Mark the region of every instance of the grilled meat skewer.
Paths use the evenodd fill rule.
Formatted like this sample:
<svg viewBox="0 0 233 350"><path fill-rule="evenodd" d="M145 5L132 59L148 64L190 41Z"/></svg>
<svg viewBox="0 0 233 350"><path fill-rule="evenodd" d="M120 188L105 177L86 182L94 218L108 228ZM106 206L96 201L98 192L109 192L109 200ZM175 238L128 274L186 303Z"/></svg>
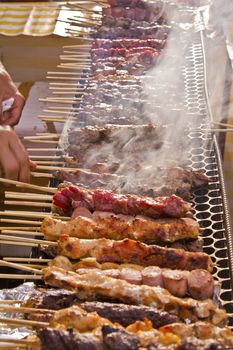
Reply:
<svg viewBox="0 0 233 350"><path fill-rule="evenodd" d="M94 189L97 188L103 188L115 191L120 188L122 193L126 192L143 196L143 195L152 197L165 196L175 194L186 200L191 199L191 191L207 184L212 181L201 171L193 171L188 169L177 167L166 169L159 169L153 170L153 167L147 168L143 168L143 164L134 164L134 167L130 166L127 169L127 163L124 167L116 162L112 164L102 163L98 163L91 165L91 171L86 171L77 169L67 171L62 169L54 173L54 176L59 179L60 182L67 181L73 184L80 186ZM127 174L140 169L144 175L142 179L139 172L138 178L134 182L134 186L127 185ZM145 174L150 173L156 172L156 177L153 179L148 177L148 185L142 185L144 182ZM71 165L73 167L75 164L75 160ZM79 163L78 166L83 165Z"/></svg>
<svg viewBox="0 0 233 350"><path fill-rule="evenodd" d="M107 39L97 39L92 42L92 49L97 49L104 48L102 49L121 48L125 48L127 49L139 47L150 47L159 50L163 49L166 43L166 40L148 39L145 40L141 39L117 39L113 40Z"/></svg>
<svg viewBox="0 0 233 350"><path fill-rule="evenodd" d="M192 252L188 252L181 249L167 248L154 245L147 245L143 243L127 239L120 241L109 240L104 238L100 239L80 239L66 235L62 235L58 241L58 243L56 255L63 255L73 259L79 259L89 257L94 257L98 262L131 263L146 266L156 266L173 269L187 270L204 269L212 272L213 264L210 257L206 253Z"/></svg>
<svg viewBox="0 0 233 350"><path fill-rule="evenodd" d="M162 327L158 330L153 328L150 321L138 322L130 325L126 328L113 323L107 319L101 317L95 312L88 313L77 306L73 306L73 307L56 312L50 321L50 326L54 329L71 329L75 332L78 332L84 334L94 334L104 342L106 339L106 335L111 333L112 329L116 332L122 332L135 340L135 349L141 346L148 348L152 345L166 345L168 342L176 344L188 337L194 337L200 340L204 340L208 339L220 341L222 344L229 345L233 345L233 335L229 328L221 328L202 322L198 322L188 325L177 323ZM97 331L102 329L102 335ZM135 334L138 337L134 337Z"/></svg>
<svg viewBox="0 0 233 350"><path fill-rule="evenodd" d="M91 211L103 211L112 212L116 214L135 215L143 215L154 218L169 217L177 217L175 218L184 217L191 209L191 205L175 195L168 197L158 197L154 199L132 195L122 195L109 191L100 189L94 190L90 190L72 185L68 187L62 188L53 196L53 205L65 211L79 207L85 207Z"/></svg>
<svg viewBox="0 0 233 350"><path fill-rule="evenodd" d="M45 283L51 286L61 288L65 288L76 291L79 297L86 299L94 299L99 295L121 300L125 302L138 305L142 304L144 305L157 307L159 309L165 311L169 311L176 315L178 315L180 319L185 318L193 321L205 319L216 325L225 322L227 316L225 311L216 308L211 300L199 301L187 298L185 299L181 299L173 296L165 290L159 287L151 287L142 285L138 286L133 286L128 282L104 276L94 271L82 275L56 267L48 267L43 270L43 272Z"/></svg>
<svg viewBox="0 0 233 350"><path fill-rule="evenodd" d="M41 288L30 294L27 300L23 305L25 307L36 308L34 309L42 308L54 310L58 310L69 307L76 304L88 312L97 312L102 317L106 318L115 323L120 324L125 327L139 320L143 321L145 319L151 321L154 328L158 328L171 323L178 322L177 316L168 313L164 311L158 310L154 307L150 307L142 305L129 305L118 303L112 303L96 301L92 302L81 302L75 293L64 289L41 289ZM36 313L30 313L29 317L30 319L44 321L48 322L53 315L53 313L49 314L34 312Z"/></svg>
<svg viewBox="0 0 233 350"><path fill-rule="evenodd" d="M214 279L208 271L201 269L186 271L166 269L162 269L156 266L150 266L145 268L141 266L132 264L127 264L105 263L101 264L96 261L96 259L90 258L84 259L77 263L72 264L72 263L66 256L56 256L53 260L49 262L49 266L53 266L60 267L68 271L75 271L80 274L85 274L92 271L93 269L97 272L110 277L124 280L132 284L141 285L158 286L167 290L173 295L180 297L184 297L186 295L190 295L192 298L200 300L208 299L213 297L215 286Z"/></svg>
<svg viewBox="0 0 233 350"><path fill-rule="evenodd" d="M151 341L151 344L147 347L143 338L138 336L138 335L115 327L103 326L101 332L101 339L97 336L91 333L78 333L71 330L67 330L48 328L39 330L38 333L41 343L41 350L54 350L54 346L56 346L56 350L71 350L80 348L84 350L119 350L119 345L121 350L137 350L141 349L156 350L163 350L167 349L172 350L232 350L232 341L227 339L225 341L220 338L198 339L194 337L189 337L185 338L180 341L180 337L174 334L167 334L161 335L160 341ZM146 338L147 332L143 332L142 337L144 333Z"/></svg>
<svg viewBox="0 0 233 350"><path fill-rule="evenodd" d="M132 217L123 215L116 215L112 213L94 212L92 215L90 212L90 217L79 215L70 221L62 221L49 216L44 219L40 228L40 231L44 233L46 240L57 240L62 234L66 234L72 237L87 239L98 238L105 238L117 240L121 240L127 238L136 240L147 243L158 242L173 242L182 239L198 238L200 229L198 223L194 220L190 218L170 219L151 219L141 216Z"/></svg>

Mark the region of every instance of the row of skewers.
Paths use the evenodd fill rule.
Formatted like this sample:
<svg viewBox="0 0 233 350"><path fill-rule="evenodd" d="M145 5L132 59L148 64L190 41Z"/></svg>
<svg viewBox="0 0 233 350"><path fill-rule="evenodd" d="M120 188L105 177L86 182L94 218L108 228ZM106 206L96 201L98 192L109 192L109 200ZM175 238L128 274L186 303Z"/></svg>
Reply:
<svg viewBox="0 0 233 350"><path fill-rule="evenodd" d="M165 44L169 27L159 4L152 5L141 1L111 0L104 11L100 27L90 34L98 39L93 42L90 58L94 64L92 72L94 76L87 79L89 85L82 97L75 97L65 102L81 103L72 107L75 113L73 117L89 123L92 127L75 128L69 135L68 157L63 160L70 168L59 169L60 155L54 160L58 178L69 182L61 183L58 188L39 187L2 179L1 181L23 186L46 194L24 193L6 192L7 203L18 202L25 207L35 204L50 209L53 213L4 211L3 215L21 217L5 220L18 226L2 227L1 242L9 245L34 247L41 253L39 258L3 258L0 265L27 272L25 275L1 274L0 278L21 278L43 282L48 288L33 287L33 293L27 295L27 302L6 298L0 302L1 311L18 317L1 317L0 322L6 327L26 326L33 329L33 334L25 339L17 340L5 337L1 341L6 346L22 349L104 349L120 349L220 350L233 349L233 338L231 330L226 327L227 315L217 300L220 286L210 273L219 270L210 256L203 251L200 225L190 214L192 207L185 199L189 199L194 188L214 183L214 178L210 179L204 173L178 167L168 167L160 170L163 185L160 189L155 182L145 189L140 182L134 190L120 185L128 167L119 161L110 161L103 153L103 158L87 162L89 152L110 142L119 153L133 136L135 140L132 148L129 144L126 155L132 154L137 161L130 166L134 173L144 165L143 159L146 138L150 147L159 148L163 138L161 130L142 117L143 106L141 80L147 65L138 68L139 77L132 77L135 72L128 62L136 56L136 65L143 63L138 61L142 52L144 61L147 44L153 49L149 50L149 64L156 64L151 58L155 52L159 55ZM101 108L110 114L113 125L104 125L98 124ZM60 135L45 135L44 141L55 141ZM114 99L120 97L121 108L115 109ZM42 163L37 170L53 170ZM132 106L131 96L138 96L139 100ZM121 126L113 124L123 115ZM54 97L47 102L58 103L59 99ZM122 63L124 68L132 68L122 75ZM126 137L125 144L121 145L122 135ZM100 105L109 98L109 105ZM148 168L148 176L154 168ZM80 60L81 56L69 58ZM110 49L109 36L113 44ZM144 50L131 50L136 47ZM92 102L94 107L88 110ZM66 112L61 109L55 112ZM130 115L137 117L131 120Z"/></svg>

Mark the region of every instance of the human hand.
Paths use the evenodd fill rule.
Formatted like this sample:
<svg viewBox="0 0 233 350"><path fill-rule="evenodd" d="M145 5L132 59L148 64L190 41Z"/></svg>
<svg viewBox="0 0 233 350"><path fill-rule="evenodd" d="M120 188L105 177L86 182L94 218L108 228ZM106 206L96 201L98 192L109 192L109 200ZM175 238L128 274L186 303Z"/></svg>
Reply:
<svg viewBox="0 0 233 350"><path fill-rule="evenodd" d="M19 122L21 115L25 102L25 100L21 93L20 93L9 75L4 68L0 62L0 125L8 125L13 126L17 124ZM8 98L13 98L13 103L10 109L4 112L2 109L2 104L4 101L10 99Z"/></svg>
<svg viewBox="0 0 233 350"><path fill-rule="evenodd" d="M16 134L13 129L9 126L0 126L0 165L3 176L9 179L16 180L24 182L30 182L30 171L36 169L36 164L30 160L26 151L24 147Z"/></svg>

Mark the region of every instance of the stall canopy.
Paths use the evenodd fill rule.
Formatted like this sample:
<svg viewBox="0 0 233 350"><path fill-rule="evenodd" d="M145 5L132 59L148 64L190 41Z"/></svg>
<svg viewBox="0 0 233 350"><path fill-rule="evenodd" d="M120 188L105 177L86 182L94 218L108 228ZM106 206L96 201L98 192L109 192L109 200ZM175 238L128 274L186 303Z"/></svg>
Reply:
<svg viewBox="0 0 233 350"><path fill-rule="evenodd" d="M11 36L21 35L40 36L44 36L52 34L54 30L58 16L60 11L61 3L57 2L52 3L44 2L31 3L29 2L23 2L21 3L0 3L0 34Z"/></svg>

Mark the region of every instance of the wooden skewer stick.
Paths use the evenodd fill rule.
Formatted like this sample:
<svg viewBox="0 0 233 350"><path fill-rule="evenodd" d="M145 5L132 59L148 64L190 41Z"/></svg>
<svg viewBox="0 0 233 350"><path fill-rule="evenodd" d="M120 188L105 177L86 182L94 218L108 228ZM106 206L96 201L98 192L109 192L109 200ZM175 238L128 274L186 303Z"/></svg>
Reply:
<svg viewBox="0 0 233 350"><path fill-rule="evenodd" d="M33 308L28 307L24 307L20 306L20 307L8 305L1 305L1 300L0 303L0 308L1 312L8 311L20 313L26 313L24 314L35 313L55 313L56 311L51 309Z"/></svg>
<svg viewBox="0 0 233 350"><path fill-rule="evenodd" d="M89 48L92 46L89 44L78 44L76 45L69 45L63 46L63 49L74 49L72 48L76 49L79 48L77 49L82 48Z"/></svg>
<svg viewBox="0 0 233 350"><path fill-rule="evenodd" d="M28 280L26 279L31 280L42 280L43 278L43 276L39 275L20 274L6 274L2 273L4 274L0 274L0 279L17 279L17 280L19 279ZM33 246L31 245L27 245L28 246ZM35 247L38 245L34 245ZM26 246L26 243L24 245ZM9 244L8 242L7 244ZM1 337L0 339L1 341Z"/></svg>
<svg viewBox="0 0 233 350"><path fill-rule="evenodd" d="M57 138L55 139L60 138L61 134L54 133L54 134L47 135L31 136L24 136L24 140L40 140L44 139Z"/></svg>
<svg viewBox="0 0 233 350"><path fill-rule="evenodd" d="M5 200L4 203L6 205L10 205L25 206L36 207L47 208L51 208L52 206L52 204L48 203L35 202L29 201L17 201ZM51 177L53 177L52 175Z"/></svg>
<svg viewBox="0 0 233 350"><path fill-rule="evenodd" d="M54 215L51 212L49 213L46 212L42 213L26 211L20 211L6 210L4 211L0 211L0 215L7 216L14 216L34 218L42 218L42 219L48 216ZM57 216L62 220L70 220L70 218L69 217L61 216Z"/></svg>
<svg viewBox="0 0 233 350"><path fill-rule="evenodd" d="M42 178L40 177L45 178L52 178L54 177L53 174L45 173L36 172L32 172L31 175L34 177L39 178L37 177Z"/></svg>
<svg viewBox="0 0 233 350"><path fill-rule="evenodd" d="M27 151L31 152L30 151L45 152L63 152L63 150L58 148L27 148Z"/></svg>
<svg viewBox="0 0 233 350"><path fill-rule="evenodd" d="M45 118L40 118L42 121L47 122L53 122L60 123L64 123L68 120L66 119L59 119L44 117Z"/></svg>
<svg viewBox="0 0 233 350"><path fill-rule="evenodd" d="M51 144L57 144L58 142L59 141L52 140L48 140L40 139L42 140L38 139L28 139L28 141L30 141L32 143L36 143Z"/></svg>
<svg viewBox="0 0 233 350"><path fill-rule="evenodd" d="M70 83L63 83L49 82L49 85L54 86L64 86L75 87L79 88L77 87L84 87L84 86L79 84L78 82L78 84Z"/></svg>
<svg viewBox="0 0 233 350"><path fill-rule="evenodd" d="M25 231L9 229L4 229L6 230L1 230L1 234L0 235L3 234L8 234L6 235L11 234L21 235L30 236L35 236L42 237L45 235L41 232L33 231Z"/></svg>
<svg viewBox="0 0 233 350"><path fill-rule="evenodd" d="M61 164L59 165L63 165L67 164L63 161L37 161L35 162L39 165L53 164L57 165Z"/></svg>
<svg viewBox="0 0 233 350"><path fill-rule="evenodd" d="M52 195L38 194L26 192L19 192L5 191L5 198L19 198L24 199L28 197L30 197L30 199L41 200L52 200Z"/></svg>
<svg viewBox="0 0 233 350"><path fill-rule="evenodd" d="M60 170L73 171L77 170L84 171L83 169L74 168L70 167L71 168L67 167L62 167L62 168L58 166L46 166L40 165L36 167L38 168L36 169L41 170Z"/></svg>
<svg viewBox="0 0 233 350"><path fill-rule="evenodd" d="M19 237L15 236L5 235L0 234L0 242L6 241L10 242L14 242L14 244L23 243L37 244L37 246L40 245L50 245L57 246L57 242L49 241L38 239L31 238L25 237Z"/></svg>
<svg viewBox="0 0 233 350"><path fill-rule="evenodd" d="M3 260L7 261L24 262L33 262L46 263L51 261L52 259L35 258L26 258L10 257L4 257ZM1 299L0 302L1 304Z"/></svg>
<svg viewBox="0 0 233 350"><path fill-rule="evenodd" d="M83 92L85 89L85 87L81 87L77 88L73 87L64 87L50 86L49 88L50 90L59 91L76 91L74 92L78 91Z"/></svg>
<svg viewBox="0 0 233 350"><path fill-rule="evenodd" d="M2 323L16 325L36 327L48 327L49 325L49 323L47 322L43 322L28 320L19 319L11 318L7 318L1 317L0 319L0 323ZM27 341L26 343L32 343ZM12 341L15 342L15 339ZM4 337L3 340L5 340ZM32 342L35 343L35 341Z"/></svg>
<svg viewBox="0 0 233 350"><path fill-rule="evenodd" d="M77 66L76 64L71 62L72 63L61 64L57 65L57 68L66 69L72 69L77 70ZM76 75L76 72L72 72L75 73L72 75ZM86 70L89 68L82 68Z"/></svg>
<svg viewBox="0 0 233 350"><path fill-rule="evenodd" d="M63 58L60 60L65 61L78 62L76 63L80 62L80 57L66 57L68 58ZM81 70L90 70L91 66L90 68L90 64L86 65L82 65L82 67L79 63L79 66L77 63L76 67L77 67L81 66L79 67L83 69ZM86 61L86 58L84 58L82 59Z"/></svg>
<svg viewBox="0 0 233 350"><path fill-rule="evenodd" d="M0 222L5 223L23 224L30 225L35 225L33 226L37 225L39 226L41 225L41 221L24 220L18 219L10 219L0 218ZM30 229L32 229L31 227Z"/></svg>
<svg viewBox="0 0 233 350"><path fill-rule="evenodd" d="M21 230L24 231L22 230L29 232L27 231L32 231L32 230L36 232L37 229L38 231L39 226L30 227L22 226L0 226L0 231L4 232L2 231L7 230L19 230L17 231Z"/></svg>
<svg viewBox="0 0 233 350"><path fill-rule="evenodd" d="M19 181L13 180L2 178L0 178L0 182L4 183L13 184L19 187L24 188L28 188L33 189L44 192L56 193L57 189L55 188L46 187L34 185L26 183L21 182Z"/></svg>
<svg viewBox="0 0 233 350"><path fill-rule="evenodd" d="M72 18L67 18L69 22L70 20L72 23L86 27L92 27L99 23L99 20L97 19L92 21L88 19L75 16Z"/></svg>
<svg viewBox="0 0 233 350"><path fill-rule="evenodd" d="M57 119L62 118L64 118L64 115L38 115L38 118L47 117L51 118L52 117ZM70 113L66 112L55 111L47 110L42 111L48 113L64 114L67 116L69 116L69 114Z"/></svg>
<svg viewBox="0 0 233 350"><path fill-rule="evenodd" d="M59 135L60 134L54 133L50 132L52 133L46 132L39 132L34 135L39 136L46 136L57 135L55 134Z"/></svg>
<svg viewBox="0 0 233 350"><path fill-rule="evenodd" d="M45 78L52 80L70 80L77 81L77 82L81 79L85 80L89 79L85 77L85 78L81 75L74 77L64 77L48 76Z"/></svg>
<svg viewBox="0 0 233 350"><path fill-rule="evenodd" d="M72 91L53 91L52 94L57 95L71 95L70 99L71 98L73 98L77 93L78 92L74 90Z"/></svg>
<svg viewBox="0 0 233 350"><path fill-rule="evenodd" d="M62 55L64 56L60 56L60 60L69 60L71 58L75 58L77 62L81 62L81 64L87 66L89 68L90 68L91 60L88 56L84 57L80 57L79 55ZM67 63L63 63L64 66ZM87 63L88 63L88 65L84 64Z"/></svg>
<svg viewBox="0 0 233 350"><path fill-rule="evenodd" d="M62 118L67 117L68 119L68 117L76 114L74 113L80 110L78 109L80 109L78 106L75 112L74 111L69 111L71 110L66 111L56 110L56 107L51 107L55 109L53 110L54 109L50 110L43 110L43 112L47 113L51 113L51 115L39 116L40 117L51 117ZM60 114L62 115L54 116L53 113Z"/></svg>
<svg viewBox="0 0 233 350"><path fill-rule="evenodd" d="M79 111L79 108L73 107L48 107L49 110L60 110L75 111Z"/></svg>
<svg viewBox="0 0 233 350"><path fill-rule="evenodd" d="M43 102L47 102L51 104L51 103L60 104L67 104L71 105L77 103L78 103L83 99L79 98L76 98L70 99L63 97L62 100L56 99L58 98L52 98L46 99L45 98ZM40 100L42 100L41 98Z"/></svg>
<svg viewBox="0 0 233 350"><path fill-rule="evenodd" d="M2 260L0 260L0 266L4 266L14 268L16 269L25 271L33 273L40 274L38 275L42 274L41 270L25 266L20 265L22 264L10 262Z"/></svg>
<svg viewBox="0 0 233 350"><path fill-rule="evenodd" d="M14 312L27 314L34 313L55 313L55 310L36 308L22 307L22 306L20 307L8 305L1 305L1 300L0 302L0 312Z"/></svg>
<svg viewBox="0 0 233 350"><path fill-rule="evenodd" d="M73 76L77 73L72 72L68 72L58 71L56 72L49 72L46 74L50 75L48 74L54 75L52 74L57 75L55 74L60 75L58 74L63 75L72 75ZM89 66L86 68L91 68ZM82 65L81 68L83 69ZM78 65L77 66L78 68Z"/></svg>
<svg viewBox="0 0 233 350"><path fill-rule="evenodd" d="M17 300L13 299L15 300L11 299L2 299L4 300L0 300L1 305L4 304L9 304L7 305L14 304L21 304L25 302L21 300Z"/></svg>
<svg viewBox="0 0 233 350"><path fill-rule="evenodd" d="M42 156L38 155L30 155L30 159L31 159L35 160L37 164L50 164L54 163L58 164L62 164L63 162L58 161L58 163L53 159L62 159L62 156L50 156L46 155ZM43 161L40 159L48 159L47 161L43 160ZM53 160L50 163L49 159Z"/></svg>

